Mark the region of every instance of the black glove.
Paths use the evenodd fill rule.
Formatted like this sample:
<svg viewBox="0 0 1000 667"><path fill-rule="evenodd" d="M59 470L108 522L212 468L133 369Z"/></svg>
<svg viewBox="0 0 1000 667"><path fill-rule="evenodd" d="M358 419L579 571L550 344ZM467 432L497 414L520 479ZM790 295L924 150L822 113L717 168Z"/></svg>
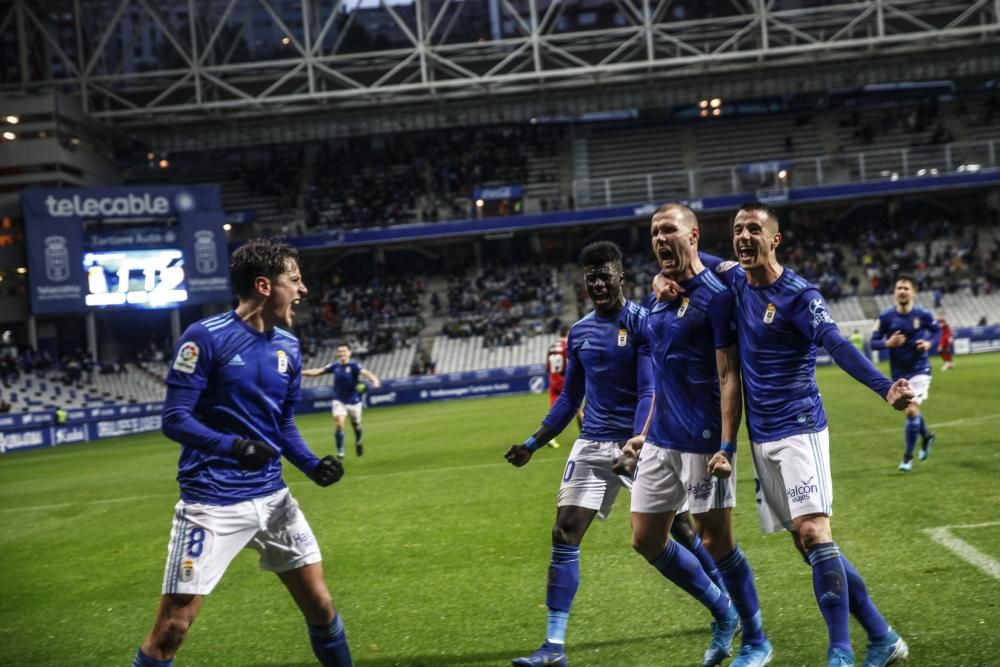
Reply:
<svg viewBox="0 0 1000 667"><path fill-rule="evenodd" d="M232 447L232 454L241 467L251 471L258 471L262 469L274 458L278 457L278 451L263 441L240 439L235 442Z"/></svg>
<svg viewBox="0 0 1000 667"><path fill-rule="evenodd" d="M321 459L312 474L312 478L315 483L322 487L326 487L340 480L345 472L342 463L332 455L328 455Z"/></svg>

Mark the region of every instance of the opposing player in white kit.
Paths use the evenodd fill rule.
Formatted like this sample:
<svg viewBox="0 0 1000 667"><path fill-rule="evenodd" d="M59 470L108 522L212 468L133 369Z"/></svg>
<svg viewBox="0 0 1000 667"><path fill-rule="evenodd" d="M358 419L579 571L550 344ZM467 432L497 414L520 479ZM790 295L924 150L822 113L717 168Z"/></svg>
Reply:
<svg viewBox="0 0 1000 667"><path fill-rule="evenodd" d="M739 261L720 264L716 271L735 293L740 354L748 428L758 489L757 500L762 531L791 530L795 543L812 567L814 594L829 631L828 667L855 665L849 634L849 614L853 614L865 630L869 641L864 667L881 667L907 657L907 643L888 625L871 600L864 581L833 541L830 519L833 499L827 420L815 379L816 349L821 344L840 367L899 410L905 409L914 395L906 380L890 381L840 333L817 289L778 262L776 252L781 240L777 214L765 204L749 201L738 210L733 223L733 245Z"/></svg>
<svg viewBox="0 0 1000 667"><path fill-rule="evenodd" d="M308 294L298 267L298 253L286 244L252 240L232 253L231 276L238 303L236 310L192 324L182 335L166 378L168 388L163 413L163 434L182 444L178 475L181 497L175 509L159 610L153 628L137 652L132 667L169 667L207 595L211 593L238 552L248 546L259 553L261 569L276 573L303 613L314 653L323 666L342 667L353 665L344 627L327 590L317 540L282 478L282 455L322 487L338 481L344 470L332 455L319 459L305 443L294 422L294 409L300 393L301 358L298 340L288 332L295 318L294 305Z"/></svg>
<svg viewBox="0 0 1000 667"><path fill-rule="evenodd" d="M566 463L557 501L557 517L552 532L552 553L547 590L548 623L546 640L535 653L512 660L515 666L534 667L566 665L565 639L571 605L578 589L580 544L595 516L606 518L621 488L631 485L628 478L617 476L611 469L626 441L642 430L652 397L651 368L648 353L640 343L640 331L647 312L639 306L626 300L622 292L623 273L619 248L607 241L589 245L580 253L586 288L596 309L572 326L568 339L568 365L565 387L539 428L524 443L511 446L504 457L515 466L524 466L536 451L567 427L586 394L587 404L583 426ZM727 646L738 625L738 617L725 593L720 591L703 570L698 559L682 546L677 546L678 557L688 565L681 578L670 577L674 583L704 603L728 630Z"/></svg>

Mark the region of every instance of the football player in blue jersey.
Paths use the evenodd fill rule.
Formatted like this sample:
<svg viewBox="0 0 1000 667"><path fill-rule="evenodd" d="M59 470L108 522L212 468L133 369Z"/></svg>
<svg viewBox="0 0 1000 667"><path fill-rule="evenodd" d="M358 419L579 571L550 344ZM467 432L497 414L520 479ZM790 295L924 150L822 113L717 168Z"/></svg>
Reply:
<svg viewBox="0 0 1000 667"><path fill-rule="evenodd" d="M708 550L717 564L741 619L743 630L742 645L733 667L758 667L770 663L773 649L764 632L753 571L736 543L732 528L736 481L733 459L742 411L742 398L733 293L712 271L705 268L697 250L701 231L695 213L685 205L673 203L661 205L651 219L651 241L663 274L678 284L684 295L680 299L653 303L643 333L648 341L654 366L655 396L646 432L629 441L625 450L639 457L631 499L633 547L661 572L670 566L674 543L668 537L677 512L686 506L695 517ZM731 653L725 632L719 642L712 643L702 665L715 666Z"/></svg>
<svg viewBox="0 0 1000 667"><path fill-rule="evenodd" d="M540 426L523 444L511 445L504 457L517 467L527 464L535 451L556 436L569 424L586 395L587 405L579 438L574 444L567 461L557 499L557 514L552 533L552 557L549 569L546 599L548 618L546 641L533 654L512 660L513 665L535 667L566 664L565 638L571 606L579 585L579 546L595 516L606 519L621 488L630 486L631 479L617 475L611 470L626 441L642 430L652 398L651 362L640 335L646 314L643 308L626 300L622 291L623 272L621 251L614 243L603 241L586 246L580 254L585 286L596 309L572 326L567 340L568 360L565 387ZM697 560L686 548L676 547L665 575L711 610L720 625L728 630L727 646L738 625L738 615L727 596L710 579Z"/></svg>
<svg viewBox="0 0 1000 667"><path fill-rule="evenodd" d="M833 541L830 519L833 499L827 420L815 378L816 348L822 345L840 367L898 410L906 409L914 395L906 379L890 381L840 333L817 289L777 261L776 251L782 239L777 214L765 204L750 201L739 208L733 223L733 245L739 263L722 263L715 271L734 291L747 422L757 486L758 513L764 533L787 529L812 568L814 594L829 631L828 667L855 664L849 633L849 615L853 613L868 635L868 650L863 666L880 667L907 658L907 643L889 626L868 595L865 582Z"/></svg>
<svg viewBox="0 0 1000 667"><path fill-rule="evenodd" d="M238 248L231 257L232 284L239 303L235 310L191 324L180 338L166 378L167 390L163 413L163 434L181 444L178 477L181 498L175 509L160 603L153 628L138 650L132 667L169 667L206 597L210 594L237 553L246 546L258 551L261 569L275 572L303 613L314 654L324 666L345 667L353 664L343 624L324 581L320 551L314 534L282 478L281 457L285 457L317 484L325 487L341 479L343 468L333 455L319 459L306 444L294 423L294 409L300 395L301 363L299 340L288 331L295 321L295 306L308 294L299 270L297 251L282 243L255 239Z"/></svg>
<svg viewBox="0 0 1000 667"><path fill-rule="evenodd" d="M900 275L896 280L894 291L896 305L880 314L870 341L873 349L888 349L892 379L907 378L915 394L914 399L906 410L905 447L902 461L898 467L900 471L911 472L914 451L918 437L922 439L919 458L922 462L929 457L935 434L928 430L920 409L923 402L928 397L931 380L931 369L928 353L937 343L940 336L940 329L933 315L927 310L915 304L916 282L910 275Z"/></svg>
<svg viewBox="0 0 1000 667"><path fill-rule="evenodd" d="M375 389L381 386L379 378L357 361L351 360L352 351L348 342L341 342L336 349L336 361L324 367L302 370L302 376L313 377L328 373L333 374L334 378L331 411L335 421L335 440L338 458L343 459L344 453L344 425L346 416L350 416L355 438L356 456L363 456L363 433L361 425L362 421L363 402L359 390L365 386L360 382L361 378L368 380Z"/></svg>

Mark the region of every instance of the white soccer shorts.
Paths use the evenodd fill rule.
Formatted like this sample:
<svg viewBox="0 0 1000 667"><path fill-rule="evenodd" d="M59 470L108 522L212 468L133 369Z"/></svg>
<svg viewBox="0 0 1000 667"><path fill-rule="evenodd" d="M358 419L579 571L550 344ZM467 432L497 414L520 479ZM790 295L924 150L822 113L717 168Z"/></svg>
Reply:
<svg viewBox="0 0 1000 667"><path fill-rule="evenodd" d="M240 550L248 546L260 554L259 569L280 573L321 561L321 554L314 535L297 502L286 488L270 495L230 505L211 505L178 501L175 509L162 590L164 594L208 595L220 581L225 571Z"/></svg>
<svg viewBox="0 0 1000 667"><path fill-rule="evenodd" d="M338 400L334 400L331 407L331 411L334 418L341 417L350 416L352 422L356 424L360 424L362 419L363 402L360 401L352 404L346 404Z"/></svg>
<svg viewBox="0 0 1000 667"><path fill-rule="evenodd" d="M830 471L829 438L828 428L821 431L791 436L773 442L751 443L756 481L756 494L761 532L770 533L784 529L793 530L795 517L812 514L832 515L833 486Z"/></svg>
<svg viewBox="0 0 1000 667"><path fill-rule="evenodd" d="M709 474L707 470L712 455L675 451L646 442L641 450L631 497L631 511L641 513L681 512L689 510L694 514L701 514L713 509L731 508L735 506L736 471L734 458L733 473L729 478L721 479Z"/></svg>
<svg viewBox="0 0 1000 667"><path fill-rule="evenodd" d="M915 394L913 401L920 405L928 398L931 381L931 376L927 374L919 374L908 378L909 383Z"/></svg>
<svg viewBox="0 0 1000 667"><path fill-rule="evenodd" d="M632 483L631 479L612 473L611 466L620 453L625 441L596 441L581 438L575 441L566 464L557 498L557 506L575 506L596 510L600 519L606 519L609 514L621 488L631 488Z"/></svg>

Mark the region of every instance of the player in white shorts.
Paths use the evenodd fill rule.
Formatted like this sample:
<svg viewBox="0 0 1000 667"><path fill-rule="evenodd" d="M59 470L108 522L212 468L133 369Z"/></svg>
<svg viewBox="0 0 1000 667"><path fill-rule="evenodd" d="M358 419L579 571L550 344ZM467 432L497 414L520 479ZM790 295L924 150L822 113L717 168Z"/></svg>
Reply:
<svg viewBox="0 0 1000 667"><path fill-rule="evenodd" d="M312 452L295 425L294 412L302 384L299 340L287 331L294 321L294 307L307 293L293 248L277 241L251 240L236 250L231 257L232 285L239 302L235 310L194 323L182 334L166 377L167 390L163 411L163 435L181 445L177 474L181 498L175 509L160 600L152 629L137 651L131 667L169 667L200 611L205 596L212 592L236 554L246 546L259 552L261 569L275 573L302 612L312 650L323 667L354 667L343 623L325 583L320 552L312 531L282 478L282 458L290 462L320 486L329 486L342 478L343 466L332 454L321 459ZM262 629L251 624L257 637Z"/></svg>
<svg viewBox="0 0 1000 667"><path fill-rule="evenodd" d="M504 457L518 468L528 463L536 450L560 434L573 419L586 396L587 404L579 439L575 442L564 469L558 497L556 519L552 529L552 551L546 597L548 612L546 640L535 653L513 659L514 666L531 667L566 664L565 640L570 610L580 583L580 545L594 518L607 516L620 489L628 485L628 479L619 477L611 470L623 443L641 429L652 398L649 357L638 335L647 311L623 298L621 252L612 242L598 242L585 247L581 254L585 285L596 309L572 326L567 341L568 362L564 389L537 430L521 444L511 445ZM700 570L699 561L685 550Z"/></svg>
<svg viewBox="0 0 1000 667"><path fill-rule="evenodd" d="M778 261L775 253L782 240L777 212L759 201L742 204L733 221L733 247L739 262L720 265L716 273L736 295L736 314L747 423L761 502L759 506L761 526L766 532L786 528L811 567L813 593L828 633L827 667L854 666L854 652L850 637L850 616L854 614L869 639L863 667L882 667L906 658L909 652L905 641L890 627L869 596L865 580L841 552L831 533L832 489L826 415L815 376L817 347L823 347L836 364L899 411L908 408L914 393L905 379L890 381L840 331L818 289Z"/></svg>
<svg viewBox="0 0 1000 667"><path fill-rule="evenodd" d="M655 401L642 436L628 442L625 454L639 457L632 494L632 542L634 549L667 578L684 578L704 603L713 603L716 617L712 641L703 659L703 666L717 665L730 655L732 634L740 622L744 631L734 667L759 667L771 662L773 650L764 630L752 568L736 541L732 525L736 483L733 462L741 414L739 354L733 316L734 296L708 266L721 260L698 252L700 229L696 214L687 206L671 202L658 208L650 220L650 239L664 279L676 282L680 296L652 303L643 333L649 345L654 368ZM714 587L703 583L669 537L677 513L685 503L690 507L718 575ZM726 589L735 606L731 615L721 616L715 588Z"/></svg>
<svg viewBox="0 0 1000 667"><path fill-rule="evenodd" d="M934 316L926 309L916 305L917 282L912 276L898 275L894 288L895 305L882 312L877 319L871 340L873 350L888 349L892 380L907 379L915 395L906 410L906 418L904 430L904 453L898 469L904 473L912 470L914 454L918 438L921 440L918 461L928 460L936 434L929 429L921 412L922 404L928 396L931 379L931 366L928 354L938 344L942 332Z"/></svg>
<svg viewBox="0 0 1000 667"><path fill-rule="evenodd" d="M250 548L258 552L260 570L278 573L288 572L322 560L317 542L310 526L287 487L269 495L230 505L215 505L180 501L176 503L162 590L162 594L207 595L211 593L238 552L244 548Z"/></svg>

